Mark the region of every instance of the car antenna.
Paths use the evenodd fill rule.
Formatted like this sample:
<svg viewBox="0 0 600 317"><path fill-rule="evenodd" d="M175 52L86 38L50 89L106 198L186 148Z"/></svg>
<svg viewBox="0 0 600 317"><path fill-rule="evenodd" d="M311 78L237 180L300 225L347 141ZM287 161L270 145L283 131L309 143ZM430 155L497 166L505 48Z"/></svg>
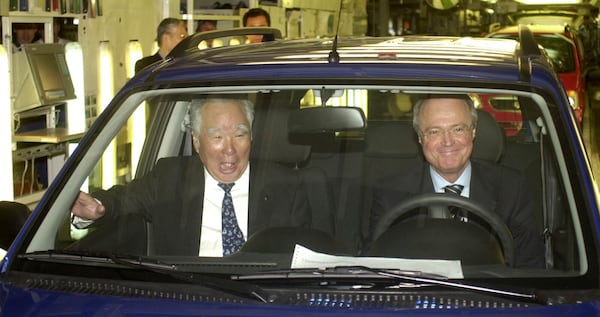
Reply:
<svg viewBox="0 0 600 317"><path fill-rule="evenodd" d="M338 19L336 28L335 37L333 43L332 49L328 56L328 62L331 63L339 63L340 59L339 54L337 51L337 47L338 39L339 29L341 18L342 4L342 0L339 1Z"/></svg>

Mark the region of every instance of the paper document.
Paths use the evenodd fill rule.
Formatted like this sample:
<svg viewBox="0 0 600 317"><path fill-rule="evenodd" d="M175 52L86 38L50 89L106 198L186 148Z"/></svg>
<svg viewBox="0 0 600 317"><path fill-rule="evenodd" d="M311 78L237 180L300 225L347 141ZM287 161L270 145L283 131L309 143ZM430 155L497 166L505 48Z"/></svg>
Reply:
<svg viewBox="0 0 600 317"><path fill-rule="evenodd" d="M308 268L323 268L339 266L363 266L371 268L384 269L392 269L413 271L417 271L441 275L453 279L460 279L464 278L460 260L430 260L408 259L392 258L370 257L362 257L340 256L332 255L316 252L300 245L296 245L293 256L291 266L292 269Z"/></svg>

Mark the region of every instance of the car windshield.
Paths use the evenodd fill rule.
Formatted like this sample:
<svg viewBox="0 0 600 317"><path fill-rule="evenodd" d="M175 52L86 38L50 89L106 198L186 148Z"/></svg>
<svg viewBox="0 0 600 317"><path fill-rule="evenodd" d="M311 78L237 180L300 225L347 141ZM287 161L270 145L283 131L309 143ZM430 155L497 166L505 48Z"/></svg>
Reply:
<svg viewBox="0 0 600 317"><path fill-rule="evenodd" d="M581 276L588 271L588 259L580 221L581 187L570 174L572 154L555 120L557 108L538 94L507 89L472 87L458 91L443 87L405 86L398 84L374 85L354 85L343 80L324 80L317 84L278 83L200 88L167 88L130 94L120 98L103 113L67 163L63 172L72 175L55 185L63 190L39 203L46 212L30 239L24 242L21 260L93 262L94 267L118 264L117 256L147 259L186 271L211 273L244 274L290 269L350 266L418 271L456 279L508 279L512 283L541 276L540 286L558 276L566 277ZM451 147L474 136L468 170L472 178L471 186L462 186L459 196L440 189L419 190L441 182L426 163L434 143ZM463 124L413 124L413 109L425 96L466 101L474 107ZM231 175L238 176L231 191L238 227L224 228L229 219L222 218L221 201L227 197L220 187ZM73 209L83 204L81 193L89 194L103 209L103 216L91 221L73 216ZM252 119L242 112L230 118L219 112L232 104L254 107ZM225 244L222 231L239 232L241 250ZM513 184L503 189L494 186L491 179ZM203 101L207 108L196 111Z"/></svg>

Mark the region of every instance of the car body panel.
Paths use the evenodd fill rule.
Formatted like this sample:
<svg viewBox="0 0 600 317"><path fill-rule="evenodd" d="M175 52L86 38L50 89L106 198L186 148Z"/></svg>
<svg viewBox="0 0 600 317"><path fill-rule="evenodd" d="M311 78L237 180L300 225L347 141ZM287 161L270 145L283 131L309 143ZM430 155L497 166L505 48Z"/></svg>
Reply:
<svg viewBox="0 0 600 317"><path fill-rule="evenodd" d="M57 314L61 315L67 312L74 315L88 316L100 313L104 315L121 316L157 316L172 315L177 310L177 316L225 316L280 316L284 314L290 316L305 316L309 314L313 316L363 316L367 314L371 316L396 316L400 311L391 309L384 311L374 308L347 309L331 307L323 309L302 307L250 305L238 304L229 304L188 303L166 299L157 300L117 298L82 295L75 297L62 295L58 293L35 292L31 291L27 296L14 311L10 305L5 312L22 316L33 315ZM559 308L501 308L494 311L482 308L475 308L465 311L453 308L438 308L434 310L419 308L401 310L404 313L413 316L438 316L442 314L446 316L503 316L507 314L535 316L544 316L549 314L575 316L589 316L594 314L597 302L575 305L565 305ZM34 309L25 309L23 305L32 305L31 297L38 297L43 298L42 302L37 302ZM16 298L11 298L15 303L19 303Z"/></svg>
<svg viewBox="0 0 600 317"><path fill-rule="evenodd" d="M122 88L91 127L53 182L2 262L0 280L0 314L10 316L64 315L157 316L163 315L256 316L414 315L419 316L542 316L551 315L588 316L598 314L600 263L600 215L598 195L575 112L569 105L568 94L545 54L519 52L516 40L409 36L398 38L351 38L277 41L258 44L208 49L171 57L144 70ZM368 276L324 274L324 267L297 278L287 271L300 256L297 248L290 252L245 250L232 258L154 255L144 240L147 254L108 252L100 247L105 240L87 240L102 230L94 227L81 238L72 236L69 208L87 178L99 189L109 188L92 177L98 164L136 111L146 104L154 111L135 172L114 182L121 186L149 174L158 160L168 156L191 156L187 110L192 99L211 94L239 94L255 101L259 107L254 131L258 157L271 155L287 157L310 144L309 159L284 161L297 172L323 170L329 187L335 196L336 210L324 210L335 215L336 237L356 249L338 249L330 254L310 253L308 260L329 256L348 261ZM502 263L481 267L464 263L461 267L463 277L430 278L428 271L401 273L368 269L361 260L376 261L362 253L361 237L367 226L363 208L372 187L382 183L379 178L367 180L365 175L379 167L384 175L418 156L407 156L411 146L419 147L406 108L412 107L412 98L430 94L468 94L482 102L477 108L492 115L506 130L501 142L507 147L528 149L513 158L508 148L498 162L534 174L538 182L525 189L526 194L543 191L542 205L558 208L560 217L553 251L556 268L513 268ZM287 125L294 122L291 115L284 121L271 112L275 110L303 111L309 109L330 117L331 129L317 117L297 120L308 126L298 128L305 139L283 138L293 146L267 142L294 132ZM372 151L368 137L374 127L388 128L401 123L407 135L389 134L375 141L405 141L399 146ZM267 248L282 242L308 241L318 236L313 230L302 236L289 227L257 244ZM118 231L124 240L153 237L147 223L134 222ZM328 110L340 107L364 115L364 125L351 125ZM509 116L490 99L499 97L517 101ZM170 195L174 189L161 187L157 195ZM253 273L265 274L246 282L242 278ZM302 174L305 180L318 178L321 173ZM330 62L331 51L339 53L339 61ZM432 265L427 258L421 265ZM276 277L268 275L282 269ZM399 238L390 245L403 243ZM441 261L443 268L452 263Z"/></svg>

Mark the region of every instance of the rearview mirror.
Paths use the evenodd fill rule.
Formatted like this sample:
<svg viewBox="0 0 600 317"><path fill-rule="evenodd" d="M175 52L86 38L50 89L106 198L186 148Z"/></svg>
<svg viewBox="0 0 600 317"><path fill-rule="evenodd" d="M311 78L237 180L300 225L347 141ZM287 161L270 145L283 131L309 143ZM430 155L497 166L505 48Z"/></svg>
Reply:
<svg viewBox="0 0 600 317"><path fill-rule="evenodd" d="M294 111L290 114L288 123L290 133L317 133L341 131L360 130L366 128L366 121L364 113L361 108L353 107L316 107L312 108L307 108Z"/></svg>

